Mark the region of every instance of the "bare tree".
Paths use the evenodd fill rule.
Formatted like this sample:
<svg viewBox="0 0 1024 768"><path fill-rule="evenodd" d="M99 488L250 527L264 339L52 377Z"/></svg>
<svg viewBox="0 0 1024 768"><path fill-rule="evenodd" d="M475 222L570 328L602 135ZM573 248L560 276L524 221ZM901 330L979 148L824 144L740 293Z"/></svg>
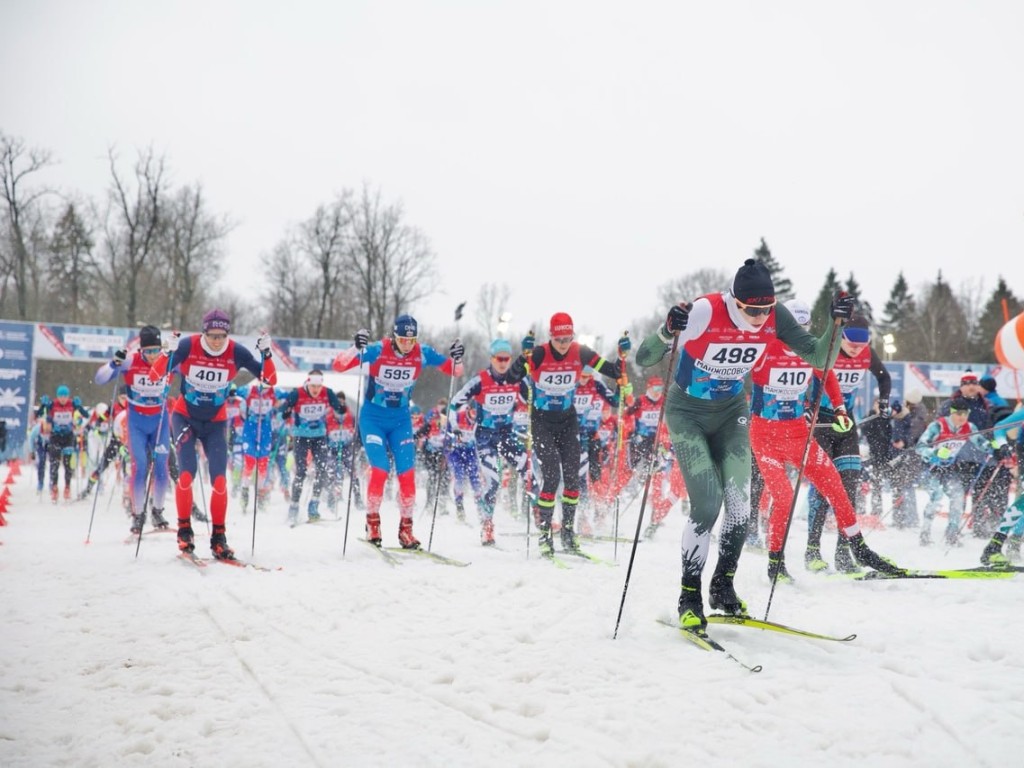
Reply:
<svg viewBox="0 0 1024 768"><path fill-rule="evenodd" d="M0 267L0 271L9 279L13 279L18 318L24 320L29 318L28 292L31 255L26 228L26 220L42 196L51 191L43 187L28 191L23 185L28 176L52 164L50 151L38 149L27 149L23 141L0 132L0 181L6 206L6 220L9 249L0 249L0 255L4 262Z"/></svg>
<svg viewBox="0 0 1024 768"><path fill-rule="evenodd" d="M382 334L389 330L395 316L410 309L414 303L430 294L437 286L435 257L426 238L419 230L404 223L401 204L383 205L378 192L372 194L365 186L361 197L352 207L352 240L349 247L347 268L354 279L352 297L362 323L374 334Z"/></svg>
<svg viewBox="0 0 1024 768"><path fill-rule="evenodd" d="M267 278L267 291L264 295L264 306L268 308L265 317L266 324L277 333L298 336L307 336L312 325L310 307L315 305L316 289L311 278L287 240L282 240L270 254L265 254L261 259Z"/></svg>
<svg viewBox="0 0 1024 768"><path fill-rule="evenodd" d="M319 278L314 285L317 296L317 310L312 331L315 338L322 338L327 332L340 332L336 320L342 309L337 300L346 262L346 245L350 237L350 223L352 215L350 204L351 192L345 191L331 204L318 206L312 217L298 226L295 242L296 250L310 260L317 272Z"/></svg>
<svg viewBox="0 0 1024 768"><path fill-rule="evenodd" d="M174 328L184 328L197 311L197 303L204 299L207 287L215 283L221 273L223 240L234 226L227 216L217 217L209 211L201 184L197 183L180 189L166 207L166 225L163 229L168 271L168 281L165 301L166 307L165 318Z"/></svg>
<svg viewBox="0 0 1024 768"><path fill-rule="evenodd" d="M150 276L145 267L152 267L162 234L166 185L164 159L155 157L152 148L140 152L134 167L134 185L120 175L117 168L117 158L112 148L108 153L111 175L110 206L105 227L105 237L109 271L105 276L115 307L124 306L123 318L113 317L114 322L121 321L130 326L135 325L139 314L141 296Z"/></svg>
<svg viewBox="0 0 1024 768"><path fill-rule="evenodd" d="M484 283L479 290L475 316L478 324L483 330L488 339L494 339L502 329L507 333L501 318L505 316L510 296L510 287L506 284Z"/></svg>

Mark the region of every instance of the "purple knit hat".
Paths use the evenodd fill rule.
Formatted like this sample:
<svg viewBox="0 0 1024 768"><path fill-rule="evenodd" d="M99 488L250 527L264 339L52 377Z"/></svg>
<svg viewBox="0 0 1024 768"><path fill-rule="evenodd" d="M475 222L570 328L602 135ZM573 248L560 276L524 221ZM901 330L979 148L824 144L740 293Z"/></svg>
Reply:
<svg viewBox="0 0 1024 768"><path fill-rule="evenodd" d="M231 322L230 318L224 310L214 309L204 315L202 321L202 330L205 333L211 330L222 330L226 332L230 332Z"/></svg>

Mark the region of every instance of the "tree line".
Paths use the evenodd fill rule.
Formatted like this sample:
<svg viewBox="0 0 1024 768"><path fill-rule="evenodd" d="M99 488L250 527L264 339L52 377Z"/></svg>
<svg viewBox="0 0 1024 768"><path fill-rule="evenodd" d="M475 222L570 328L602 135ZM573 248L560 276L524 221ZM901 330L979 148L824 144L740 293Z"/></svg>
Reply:
<svg viewBox="0 0 1024 768"><path fill-rule="evenodd" d="M236 225L229 214L212 211L201 182L175 186L166 158L148 148L126 161L114 148L108 149L109 182L102 200L90 200L72 191L52 189L37 181L45 169L57 164L50 150L34 147L0 130L0 182L5 214L0 218L0 318L127 327L148 322L170 328L190 328L208 307L221 306L235 318L238 333L265 327L282 337L349 339L362 326L378 337L387 333L396 314L412 310L439 286L438 260L425 233L407 221L401 203L389 202L367 184L358 190L344 189L289 229L257 259L267 279L257 300L246 299L220 284L227 237ZM857 297L876 331L873 338L881 355L883 335L892 334L895 359L977 363L992 362L994 336L1005 321L1024 309L1001 275L987 297L978 283L954 289L939 274L913 289L901 270L880 310L865 298L852 272L842 280L834 269L829 271L812 304L813 329L819 333L828 323L828 306L835 292L842 289ZM658 286L649 316L633 320L635 337L653 331L663 319L663 309L671 303L728 288L733 273L715 269L699 269ZM475 300L476 328L463 332L468 347L485 349L510 301L508 286L485 282ZM793 297L792 283L763 238L752 252L772 272L780 302ZM471 350L469 365L486 364L486 353L478 360Z"/></svg>

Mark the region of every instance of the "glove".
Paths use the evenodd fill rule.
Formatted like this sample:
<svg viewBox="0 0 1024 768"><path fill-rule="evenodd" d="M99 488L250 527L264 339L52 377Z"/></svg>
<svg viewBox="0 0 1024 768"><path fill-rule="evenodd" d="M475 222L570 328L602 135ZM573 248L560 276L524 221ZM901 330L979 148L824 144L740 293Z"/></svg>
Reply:
<svg viewBox="0 0 1024 768"><path fill-rule="evenodd" d="M841 291L836 294L831 303L830 314L833 319L839 319L845 322L849 320L853 315L857 308L857 300L851 295L845 291Z"/></svg>
<svg viewBox="0 0 1024 768"><path fill-rule="evenodd" d="M181 331L174 331L168 336L163 338L162 346L168 355L174 352L177 348L181 335Z"/></svg>
<svg viewBox="0 0 1024 768"><path fill-rule="evenodd" d="M77 408L81 407L82 403L81 398L77 396L75 397L74 397L72 401L73 407Z"/></svg>
<svg viewBox="0 0 1024 768"><path fill-rule="evenodd" d="M844 412L836 412L834 416L834 420L832 424L832 430L839 433L846 433L853 427L853 420Z"/></svg>
<svg viewBox="0 0 1024 768"><path fill-rule="evenodd" d="M936 450L935 454L936 458L944 461L948 459L952 456L952 452L949 448L945 447L941 447Z"/></svg>
<svg viewBox="0 0 1024 768"><path fill-rule="evenodd" d="M267 332L263 331L257 339L256 342L256 347L260 354L263 360L270 359L272 355L271 346L271 338Z"/></svg>
<svg viewBox="0 0 1024 768"><path fill-rule="evenodd" d="M522 353L525 355L533 350L535 342L535 335L532 330L521 340L521 345Z"/></svg>
<svg viewBox="0 0 1024 768"><path fill-rule="evenodd" d="M996 459L999 461L1005 460L1011 458L1013 452L1009 444L992 441L990 444L992 448Z"/></svg>
<svg viewBox="0 0 1024 768"><path fill-rule="evenodd" d="M632 397L633 391L633 387L632 383L628 383L619 387L619 392L622 398L626 400Z"/></svg>
<svg viewBox="0 0 1024 768"><path fill-rule="evenodd" d="M461 340L457 339L450 346L449 354L454 363L458 364L464 358L465 348Z"/></svg>
<svg viewBox="0 0 1024 768"><path fill-rule="evenodd" d="M629 350L631 349L632 345L630 338L628 337L628 333L624 333L622 337L618 340L618 352L620 356L625 357Z"/></svg>
<svg viewBox="0 0 1024 768"><path fill-rule="evenodd" d="M125 362L127 355L127 350L123 348L116 350L113 356L112 363L115 367L119 366Z"/></svg>
<svg viewBox="0 0 1024 768"><path fill-rule="evenodd" d="M52 404L52 400L49 396L44 394L40 398L40 404L43 406L48 406Z"/></svg>
<svg viewBox="0 0 1024 768"><path fill-rule="evenodd" d="M879 401L879 418L888 419L892 417L893 409L888 401Z"/></svg>
<svg viewBox="0 0 1024 768"><path fill-rule="evenodd" d="M369 342L369 331L365 329L359 329L354 336L354 343L357 349L361 351L366 348Z"/></svg>
<svg viewBox="0 0 1024 768"><path fill-rule="evenodd" d="M692 305L684 303L680 303L671 307L660 335L664 337L670 337L675 334L684 331L688 325L688 317L690 309Z"/></svg>

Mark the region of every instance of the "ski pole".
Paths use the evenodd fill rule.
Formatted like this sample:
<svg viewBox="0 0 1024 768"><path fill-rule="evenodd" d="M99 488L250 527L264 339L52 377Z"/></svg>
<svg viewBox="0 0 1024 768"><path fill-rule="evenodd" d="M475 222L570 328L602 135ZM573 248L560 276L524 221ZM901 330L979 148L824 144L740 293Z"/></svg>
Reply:
<svg viewBox="0 0 1024 768"><path fill-rule="evenodd" d="M653 472L649 471L644 483L644 488L628 565L621 599L612 639L616 639L622 616L631 574L641 533L645 509ZM668 367L671 376L673 372L675 361L678 352L679 332L673 334L673 340ZM660 431L665 411L667 399L667 392L661 400L656 428L654 433L657 439ZM653 470L653 459L657 452L652 452L651 459L652 466L648 468Z"/></svg>
<svg viewBox="0 0 1024 768"><path fill-rule="evenodd" d="M535 481L533 466L534 462L532 424L534 390L530 365L533 351L532 346L528 354L524 355L525 363L525 378L527 382L527 411L525 448L526 454L526 473L524 493L526 499L530 500L531 487ZM530 501L525 511L526 523L526 558L529 559L530 553L530 532L534 503ZM534 338L534 333L531 329L527 335ZM539 498L539 493L533 493L534 499Z"/></svg>
<svg viewBox="0 0 1024 768"><path fill-rule="evenodd" d="M110 421L106 443L104 447L104 456L110 443L113 433L113 408L117 397L118 381L119 377L115 377L113 390L110 405L108 409L108 418ZM102 475L98 475L97 480L97 487L92 506L85 544L89 544L91 539L91 534L98 497L100 493Z"/></svg>
<svg viewBox="0 0 1024 768"><path fill-rule="evenodd" d="M359 358L356 405L356 411L353 416L354 424L356 428L356 435L353 439L353 463L350 472L350 479L349 490L346 507L345 520L343 536L343 543L342 558L344 559L347 546L347 539L355 476L355 443L359 438L359 420L361 413L361 395L363 387L363 354L361 348L358 352Z"/></svg>
<svg viewBox="0 0 1024 768"><path fill-rule="evenodd" d="M152 484L154 480L156 460L156 455L161 447L164 447L164 453L167 447L159 445L165 414L168 408L162 406L155 439L157 443L151 456L147 451L147 475L144 499L142 507L142 514L145 514L149 500ZM142 537L142 527L140 524L136 545L135 557L137 560L140 549Z"/></svg>
<svg viewBox="0 0 1024 768"><path fill-rule="evenodd" d="M834 363L832 356L839 337L842 324L842 318L835 318L830 337L825 366L822 371L821 380L813 404L810 422L814 424L817 420L824 392L824 383L828 373ZM798 471L794 487L793 496L784 527L782 545L780 551L784 552L797 502L800 488L814 438L813 431L809 429L801 462ZM767 602L764 620L767 621L779 575L779 569L776 569L771 581L771 586Z"/></svg>
<svg viewBox="0 0 1024 768"><path fill-rule="evenodd" d="M626 363L627 351L619 349L618 353L620 360L620 378L618 382L619 392L617 407L617 436L615 450L613 456L613 482L618 483L618 467L624 439L624 422L623 418L625 398L622 391L629 385ZM620 507L617 493L616 495L615 515L613 522L613 559L617 561L617 553ZM623 337L628 337L628 330L623 332Z"/></svg>
<svg viewBox="0 0 1024 768"><path fill-rule="evenodd" d="M450 427L453 418L457 418L457 414L453 413L448 415L445 425L445 435L442 444L442 465L441 469L438 473L438 478L432 514L430 532L428 540L427 552L431 551L432 542L437 513L438 504L441 492L445 470L444 463L447 462L447 457L444 452L444 448L452 434ZM453 362L453 370L449 385L448 397L445 409L446 414L450 406L454 391L455 375Z"/></svg>

